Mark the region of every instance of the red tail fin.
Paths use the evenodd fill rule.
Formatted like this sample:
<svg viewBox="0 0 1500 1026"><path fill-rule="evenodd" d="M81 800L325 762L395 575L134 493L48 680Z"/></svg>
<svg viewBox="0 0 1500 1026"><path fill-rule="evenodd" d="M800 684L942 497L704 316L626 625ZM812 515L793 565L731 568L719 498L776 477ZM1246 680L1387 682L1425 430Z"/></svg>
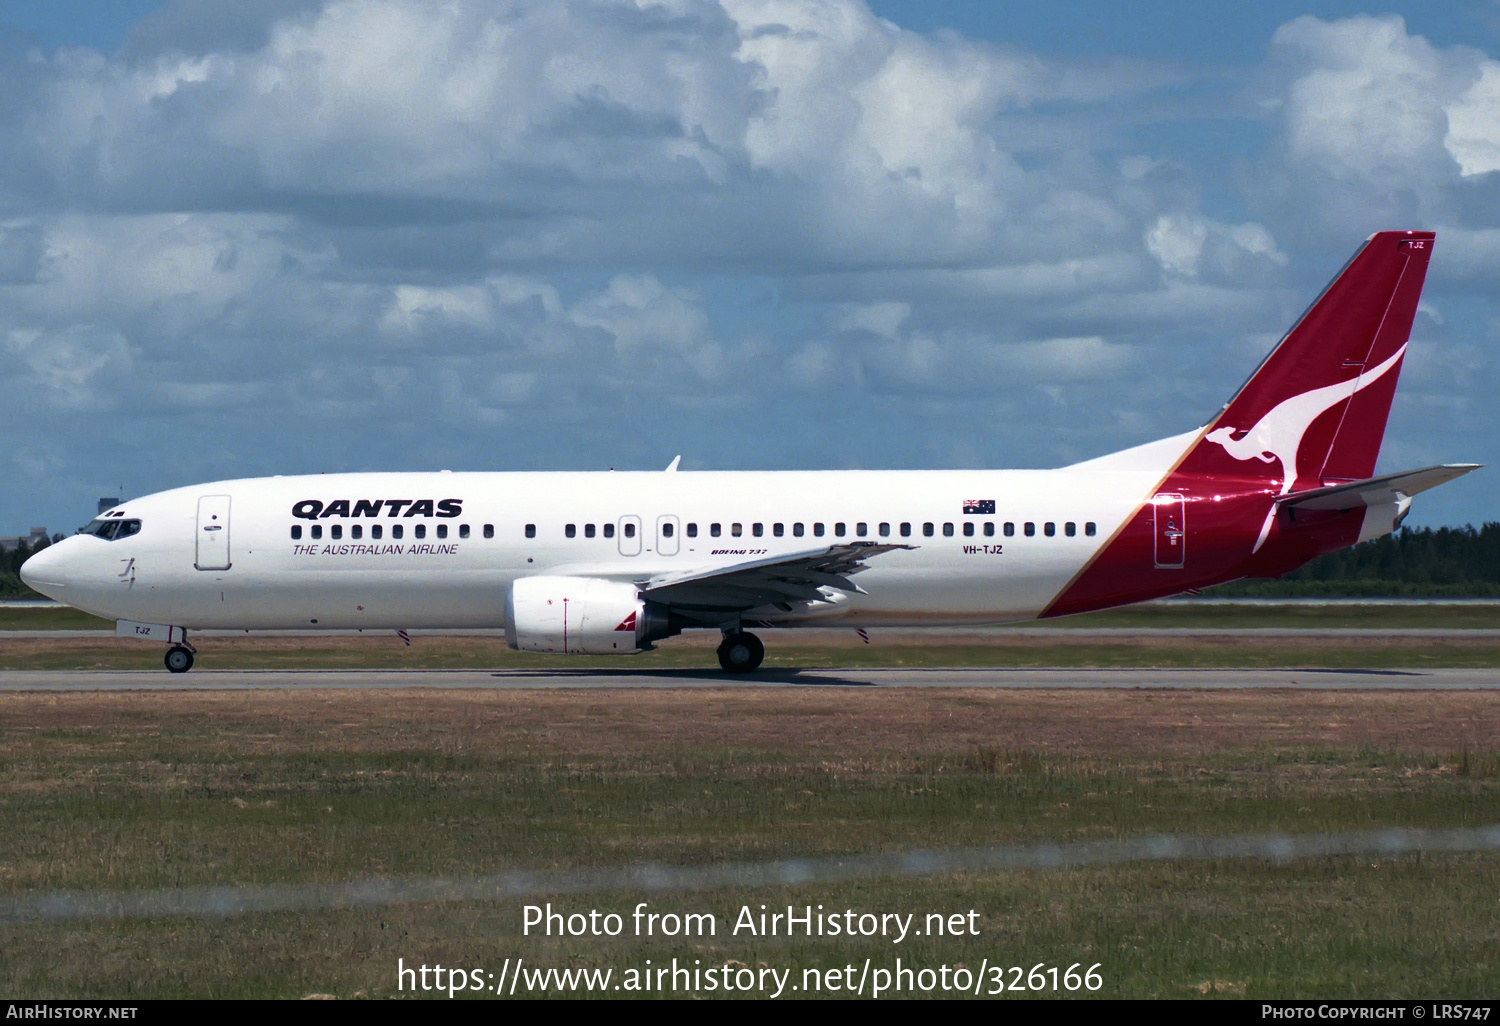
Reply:
<svg viewBox="0 0 1500 1026"><path fill-rule="evenodd" d="M1045 611L1044 616L1062 615L1174 593L1242 577L1279 575L1318 555L1392 529L1402 515L1409 490L1457 467L1394 476L1407 490L1368 480L1372 475L1433 244L1431 232L1384 232L1372 236L1175 465L1167 470L1151 492ZM1295 491L1313 494L1287 503L1279 498ZM1337 485L1362 480L1358 495Z"/></svg>
<svg viewBox="0 0 1500 1026"><path fill-rule="evenodd" d="M1372 236L1238 392L1178 469L1185 473L1262 477L1277 480L1279 493L1372 476L1433 244L1432 232L1381 232Z"/></svg>

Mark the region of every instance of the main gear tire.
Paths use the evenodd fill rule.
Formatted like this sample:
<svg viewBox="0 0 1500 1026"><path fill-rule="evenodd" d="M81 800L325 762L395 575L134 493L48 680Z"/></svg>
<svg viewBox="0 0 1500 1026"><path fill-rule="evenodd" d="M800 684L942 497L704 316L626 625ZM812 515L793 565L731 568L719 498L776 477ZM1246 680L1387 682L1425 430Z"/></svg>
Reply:
<svg viewBox="0 0 1500 1026"><path fill-rule="evenodd" d="M764 657L764 646L756 636L747 632L740 631L727 634L717 651L720 664L725 672L732 674L749 674L760 666Z"/></svg>

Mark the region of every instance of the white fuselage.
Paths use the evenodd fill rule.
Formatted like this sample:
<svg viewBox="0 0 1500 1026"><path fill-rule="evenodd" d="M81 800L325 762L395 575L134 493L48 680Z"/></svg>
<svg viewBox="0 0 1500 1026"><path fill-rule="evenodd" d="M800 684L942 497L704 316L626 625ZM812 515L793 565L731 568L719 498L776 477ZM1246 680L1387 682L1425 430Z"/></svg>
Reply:
<svg viewBox="0 0 1500 1026"><path fill-rule="evenodd" d="M987 623L1035 618L1060 593L1144 500L1194 435L1186 435L1069 468L1047 471L966 471L370 473L229 480L159 493L122 504L112 515L139 521L138 532L112 541L92 534L68 538L27 563L27 579L54 598L103 617L202 629L493 628L505 626L506 590L516 578L553 574L640 583L662 574L721 567L855 540L913 546L885 553L856 578L860 588L820 607L782 615L773 609L758 619L788 626L836 621L865 626ZM965 502L994 502L994 513L965 513Z"/></svg>

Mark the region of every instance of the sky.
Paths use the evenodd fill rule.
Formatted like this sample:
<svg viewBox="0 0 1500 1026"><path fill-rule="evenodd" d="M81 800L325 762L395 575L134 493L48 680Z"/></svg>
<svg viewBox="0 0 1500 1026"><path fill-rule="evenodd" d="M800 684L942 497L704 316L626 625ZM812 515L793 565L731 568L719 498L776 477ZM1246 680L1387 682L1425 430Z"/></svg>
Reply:
<svg viewBox="0 0 1500 1026"><path fill-rule="evenodd" d="M1432 228L1438 239L1378 468L1388 472L1444 462L1494 463L1500 428L1500 66L1500 3L1267 2L1255 5L743 0L585 3L560 0L0 1L0 534L72 529L92 517L96 500L233 477L366 470L654 469L681 453L683 470L1061 466L1205 424L1371 231ZM1500 474L1486 469L1416 499L1409 524L1439 526L1500 520Z"/></svg>

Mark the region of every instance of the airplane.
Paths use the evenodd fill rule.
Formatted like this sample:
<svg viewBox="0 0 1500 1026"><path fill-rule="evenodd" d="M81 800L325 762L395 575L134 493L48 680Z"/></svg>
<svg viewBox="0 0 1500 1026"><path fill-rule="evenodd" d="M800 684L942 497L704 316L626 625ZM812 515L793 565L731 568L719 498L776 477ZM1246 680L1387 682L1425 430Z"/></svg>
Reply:
<svg viewBox="0 0 1500 1026"><path fill-rule="evenodd" d="M765 648L751 628L841 625L859 627L990 624L1056 617L1183 593L1242 578L1280 576L1321 554L1393 532L1407 515L1414 495L1478 468L1470 463L1372 476L1435 237L1427 231L1382 231L1371 236L1217 415L1193 431L1054 470L679 472L676 458L665 472L357 473L228 480L157 493L123 503L25 562L20 575L30 587L61 602L117 622L117 634L167 643L166 668L180 674L194 665L189 630L503 628L510 648L543 653L627 654L690 629L720 630L719 663L728 674L748 674L761 664Z"/></svg>

